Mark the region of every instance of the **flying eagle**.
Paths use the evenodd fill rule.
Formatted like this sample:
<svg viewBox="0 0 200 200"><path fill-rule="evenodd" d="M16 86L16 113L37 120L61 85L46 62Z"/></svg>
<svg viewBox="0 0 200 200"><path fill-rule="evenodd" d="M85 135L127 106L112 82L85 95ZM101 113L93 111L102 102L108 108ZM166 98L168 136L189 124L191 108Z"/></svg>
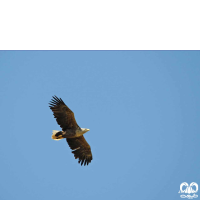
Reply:
<svg viewBox="0 0 200 200"><path fill-rule="evenodd" d="M53 96L52 100L49 102L50 106L49 106L53 113L54 117L62 129L62 131L59 131L53 130L52 137L52 139L57 140L59 140L65 138L68 143L69 147L73 150L72 152L74 155L75 159L79 158L78 164L79 163L81 163L81 165L85 165L90 163L92 159L92 155L90 146L85 139L83 135L85 133L91 129L84 128L80 128L75 119L74 114L63 101L62 99L57 97L58 96Z"/></svg>

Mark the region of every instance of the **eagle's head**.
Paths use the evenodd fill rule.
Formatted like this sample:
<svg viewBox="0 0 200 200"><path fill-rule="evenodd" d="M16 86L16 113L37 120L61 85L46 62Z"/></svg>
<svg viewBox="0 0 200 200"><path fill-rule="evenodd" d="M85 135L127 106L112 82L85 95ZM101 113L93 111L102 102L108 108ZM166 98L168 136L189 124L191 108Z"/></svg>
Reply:
<svg viewBox="0 0 200 200"><path fill-rule="evenodd" d="M91 130L86 128L81 128L81 130L85 133Z"/></svg>
<svg viewBox="0 0 200 200"><path fill-rule="evenodd" d="M76 130L76 137L79 137L86 133L86 132L90 130L91 129L81 128L81 130L79 129Z"/></svg>

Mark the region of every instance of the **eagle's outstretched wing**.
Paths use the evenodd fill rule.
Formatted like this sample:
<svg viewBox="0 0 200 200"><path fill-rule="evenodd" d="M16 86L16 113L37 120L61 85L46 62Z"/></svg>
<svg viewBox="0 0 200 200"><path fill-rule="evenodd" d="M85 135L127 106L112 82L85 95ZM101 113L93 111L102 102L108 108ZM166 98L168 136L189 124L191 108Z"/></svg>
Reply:
<svg viewBox="0 0 200 200"><path fill-rule="evenodd" d="M70 147L73 151L72 152L74 155L75 159L79 158L79 161L78 162L85 165L90 163L92 159L92 155L90 146L85 139L84 136L79 136L81 137L72 138L68 138L66 139Z"/></svg>
<svg viewBox="0 0 200 200"><path fill-rule="evenodd" d="M80 128L77 123L75 119L74 114L63 101L62 99L57 97L58 96L53 96L53 97L50 103L50 108L53 112L54 116L55 117L58 124L59 124L63 131L65 131L67 129L73 129Z"/></svg>

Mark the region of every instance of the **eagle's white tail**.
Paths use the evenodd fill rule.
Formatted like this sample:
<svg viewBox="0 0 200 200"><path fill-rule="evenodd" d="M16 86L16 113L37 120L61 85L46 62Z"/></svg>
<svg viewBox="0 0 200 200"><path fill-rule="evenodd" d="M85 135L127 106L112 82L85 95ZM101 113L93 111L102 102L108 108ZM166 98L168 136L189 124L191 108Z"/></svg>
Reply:
<svg viewBox="0 0 200 200"><path fill-rule="evenodd" d="M60 140L64 138L62 135L62 131L53 130L52 135L52 139L55 140Z"/></svg>

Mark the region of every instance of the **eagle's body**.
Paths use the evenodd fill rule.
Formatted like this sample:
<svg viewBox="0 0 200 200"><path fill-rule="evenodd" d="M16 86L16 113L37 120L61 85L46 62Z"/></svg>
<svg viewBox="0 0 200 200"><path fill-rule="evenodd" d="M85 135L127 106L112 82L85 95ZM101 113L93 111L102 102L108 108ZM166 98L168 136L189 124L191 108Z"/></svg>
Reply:
<svg viewBox="0 0 200 200"><path fill-rule="evenodd" d="M81 128L79 129L67 129L64 131L56 131L54 130L53 132L52 139L57 140L59 140L65 138L73 138L82 136L82 135L88 131L89 131L89 129ZM60 135L60 139L59 137Z"/></svg>
<svg viewBox="0 0 200 200"><path fill-rule="evenodd" d="M54 130L52 135L52 139L56 140L60 140L61 139L66 138L67 141L70 147L73 151L72 152L76 158L74 159L79 158L79 164L81 161L81 166L84 162L84 165L88 164L91 162L92 158L91 148L85 139L83 135L85 133L90 130L88 129L79 127L75 119L74 114L65 104L60 97L60 100L58 97L54 96L50 103L50 108L53 112L57 122L60 126L62 129L62 131L56 131Z"/></svg>

